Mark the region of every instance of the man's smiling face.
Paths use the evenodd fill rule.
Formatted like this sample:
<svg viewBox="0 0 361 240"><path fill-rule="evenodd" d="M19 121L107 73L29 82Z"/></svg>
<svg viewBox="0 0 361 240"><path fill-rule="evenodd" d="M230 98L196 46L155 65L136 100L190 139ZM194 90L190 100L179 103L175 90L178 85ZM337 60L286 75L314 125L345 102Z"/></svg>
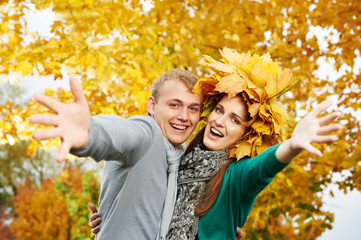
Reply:
<svg viewBox="0 0 361 240"><path fill-rule="evenodd" d="M163 133L170 143L177 147L186 141L186 140L194 130L200 118L201 98L198 94L193 94L180 80L169 80L164 83L159 92L160 92L157 102L152 95L148 100L148 112L155 120L160 127Z"/></svg>

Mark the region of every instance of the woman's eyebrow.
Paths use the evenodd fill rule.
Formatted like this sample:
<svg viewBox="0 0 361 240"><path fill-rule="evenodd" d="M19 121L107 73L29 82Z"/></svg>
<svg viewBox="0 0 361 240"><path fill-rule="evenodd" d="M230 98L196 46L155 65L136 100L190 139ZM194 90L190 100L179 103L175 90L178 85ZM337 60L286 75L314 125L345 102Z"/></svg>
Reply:
<svg viewBox="0 0 361 240"><path fill-rule="evenodd" d="M245 121L242 117L237 114L232 112L231 115L234 117L236 117L242 120L242 122L246 122Z"/></svg>
<svg viewBox="0 0 361 240"><path fill-rule="evenodd" d="M216 107L220 107L220 108L224 109L224 108L219 102L216 106Z"/></svg>
<svg viewBox="0 0 361 240"><path fill-rule="evenodd" d="M232 111L231 116L236 117L240 119L244 122L246 122L242 117L237 114L233 112ZM224 107L219 103L215 106L221 108L223 111L224 109Z"/></svg>

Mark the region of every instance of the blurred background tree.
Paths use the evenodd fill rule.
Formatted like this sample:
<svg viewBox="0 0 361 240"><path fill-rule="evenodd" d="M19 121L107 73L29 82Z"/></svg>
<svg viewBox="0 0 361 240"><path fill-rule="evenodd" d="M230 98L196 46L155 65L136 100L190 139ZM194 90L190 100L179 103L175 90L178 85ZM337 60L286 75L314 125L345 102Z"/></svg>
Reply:
<svg viewBox="0 0 361 240"><path fill-rule="evenodd" d="M18 193L14 196L14 215L13 222L10 226L11 233L18 239L30 240L35 239L60 239L64 240L77 239L92 239L89 224L89 210L87 206L88 201L96 203L100 189L99 183L93 172L89 171L85 172L67 163L61 173L54 181L50 177L42 183L39 189L29 180L24 184L20 184Z"/></svg>
<svg viewBox="0 0 361 240"><path fill-rule="evenodd" d="M361 190L360 139L360 95L361 77L356 63L360 61L361 5L359 0L296 0L292 1L276 0L231 0L147 1L45 0L33 1L9 0L0 2L0 81L17 82L16 73L35 76L53 76L55 81L61 81L63 75L78 74L83 82L84 91L93 114L117 114L124 117L146 113L146 102L151 84L158 75L172 68L185 68L203 77L209 72L201 66L203 53L219 59L219 48L227 47L243 52L263 54L267 52L284 67L291 68L299 79L298 84L281 99L291 114L290 133L297 120L313 107L315 102L319 102L328 97L336 100L338 109L344 113L339 122L345 125L336 144L318 146L326 151L322 158L312 157L305 153L292 163L259 197L244 230L248 239L314 239L327 229L332 228L333 214L322 209L324 189L332 183L336 183L345 193L354 189ZM0 106L1 114L0 120L0 143L13 145L17 142L28 141L36 126L29 125L28 116L35 112L44 112L44 108L29 100L24 108L16 106L12 100ZM45 37L29 30L27 25L29 13L50 8L56 18L51 24L51 34ZM33 153L34 149L49 148L59 145L59 139L39 143L31 140L27 152ZM69 92L62 90L49 90L45 94L65 102L72 100ZM331 66L327 75L321 75L320 68L325 65ZM338 179L332 177L339 172L342 177Z"/></svg>
<svg viewBox="0 0 361 240"><path fill-rule="evenodd" d="M97 203L100 187L97 174L91 171L83 172L85 162L81 160L74 160L63 165L55 162L54 157L56 153L54 150L45 150L38 148L36 142L28 140L17 140L8 135L8 142L0 145L0 239L93 239L88 225L89 217L88 202ZM29 99L24 99L25 89L17 85L12 85L6 82L1 84L0 103L10 106L9 111L16 109L26 109ZM1 115L1 119L6 119L5 115ZM10 98L13 102L9 103Z"/></svg>

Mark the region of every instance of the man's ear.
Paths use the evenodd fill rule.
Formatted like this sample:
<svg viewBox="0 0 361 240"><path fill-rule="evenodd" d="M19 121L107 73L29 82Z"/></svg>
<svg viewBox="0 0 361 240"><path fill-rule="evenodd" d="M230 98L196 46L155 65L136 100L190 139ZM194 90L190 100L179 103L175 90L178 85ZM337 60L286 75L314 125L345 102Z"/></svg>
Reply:
<svg viewBox="0 0 361 240"><path fill-rule="evenodd" d="M154 111L156 103L156 101L154 97L152 96L150 96L147 100L147 106L148 114L152 116L154 115Z"/></svg>

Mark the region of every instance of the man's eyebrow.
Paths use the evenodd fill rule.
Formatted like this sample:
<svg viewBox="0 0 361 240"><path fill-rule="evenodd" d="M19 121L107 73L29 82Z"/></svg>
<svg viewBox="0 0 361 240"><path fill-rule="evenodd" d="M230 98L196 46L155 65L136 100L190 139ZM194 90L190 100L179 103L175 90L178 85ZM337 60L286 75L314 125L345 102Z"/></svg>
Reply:
<svg viewBox="0 0 361 240"><path fill-rule="evenodd" d="M179 99L175 98L173 99L169 99L168 102L173 101L175 101L180 103L183 102Z"/></svg>
<svg viewBox="0 0 361 240"><path fill-rule="evenodd" d="M191 106L201 106L201 104L199 103L195 103L191 104Z"/></svg>
<svg viewBox="0 0 361 240"><path fill-rule="evenodd" d="M173 101L183 104L184 102L180 99L175 98L173 99L169 99L168 103L169 102ZM199 103L192 103L191 106L201 106L201 104Z"/></svg>

